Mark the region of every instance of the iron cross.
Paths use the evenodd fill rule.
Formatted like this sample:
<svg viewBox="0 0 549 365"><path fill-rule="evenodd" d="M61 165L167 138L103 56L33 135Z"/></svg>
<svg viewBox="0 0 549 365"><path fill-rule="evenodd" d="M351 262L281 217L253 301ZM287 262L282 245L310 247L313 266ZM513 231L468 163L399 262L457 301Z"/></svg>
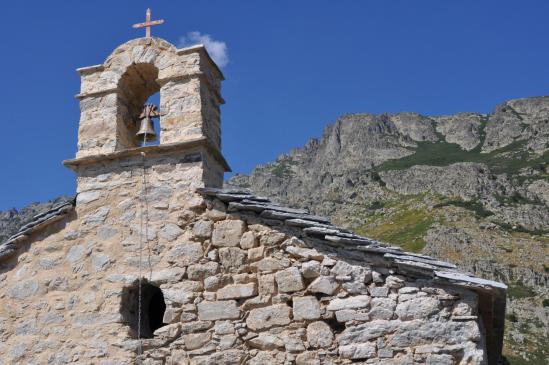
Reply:
<svg viewBox="0 0 549 365"><path fill-rule="evenodd" d="M149 7L146 12L146 22L142 23L138 23L133 25L133 28L146 28L146 37L149 38L151 37L151 26L159 25L164 23L164 19L151 21L151 11Z"/></svg>

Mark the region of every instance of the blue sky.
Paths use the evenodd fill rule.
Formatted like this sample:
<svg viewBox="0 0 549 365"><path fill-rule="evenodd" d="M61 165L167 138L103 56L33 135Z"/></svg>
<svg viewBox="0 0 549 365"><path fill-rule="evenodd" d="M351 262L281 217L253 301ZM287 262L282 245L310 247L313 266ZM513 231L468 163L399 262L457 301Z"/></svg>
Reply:
<svg viewBox="0 0 549 365"><path fill-rule="evenodd" d="M226 78L222 91L227 103L222 109L223 152L235 172L248 172L257 164L269 161L292 148L303 145L309 138L320 136L324 126L345 113L415 111L426 114L445 114L463 111L489 112L498 103L511 98L548 94L549 86L549 1L468 0L452 1L431 0L337 1L251 1L144 1L140 0L44 1L20 0L2 3L2 30L0 108L2 115L0 152L2 157L2 174L0 194L0 210L75 193L75 176L60 164L62 160L75 157L79 105L74 96L79 91L79 78L74 70L79 67L102 63L112 50L129 39L142 36L143 31L131 29L131 24L143 21L145 9L151 6L154 18L165 18L166 24L153 28L153 34L178 45L191 32L196 31L226 45L229 61L223 68Z"/></svg>

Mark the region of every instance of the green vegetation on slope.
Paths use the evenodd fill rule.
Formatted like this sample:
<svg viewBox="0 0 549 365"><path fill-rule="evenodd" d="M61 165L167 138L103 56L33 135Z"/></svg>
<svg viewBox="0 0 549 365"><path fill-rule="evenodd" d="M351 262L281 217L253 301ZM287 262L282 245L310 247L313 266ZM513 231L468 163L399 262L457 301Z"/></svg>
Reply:
<svg viewBox="0 0 549 365"><path fill-rule="evenodd" d="M384 212L374 214L367 219L368 223L356 229L358 233L378 240L392 243L398 245L407 251L419 252L425 247L426 243L423 238L431 226L437 221L437 217L427 210L424 205L418 204L424 198L424 194L410 196L400 196L397 200L382 204L377 201L371 203L367 208L376 210L384 209Z"/></svg>
<svg viewBox="0 0 549 365"><path fill-rule="evenodd" d="M537 319L520 319L515 316L514 321L507 320L505 324L506 330L505 345L504 350L505 360L504 364L509 365L546 365L549 354L549 336L545 335L536 335L532 333L532 328L542 328L544 325ZM509 330L516 326L520 331L520 333L525 335L520 342L516 339L509 335ZM523 349L523 353L517 353L510 349L510 345L515 348Z"/></svg>
<svg viewBox="0 0 549 365"><path fill-rule="evenodd" d="M518 299L532 297L536 295L536 294L533 290L533 289L525 285L521 282L513 282L508 285L508 294L509 298L514 299Z"/></svg>
<svg viewBox="0 0 549 365"><path fill-rule="evenodd" d="M511 175L516 173L521 169L527 167L537 167L545 165L549 162L549 154L547 151L544 155L531 158L533 156L525 150L526 141L516 141L504 147L489 153L481 153L480 147L482 143L471 151L465 151L457 144L445 142L418 142L413 154L400 159L390 160L377 167L377 171L400 170L407 169L415 165L444 166L460 162L468 162L483 163L487 165L491 171L497 174L502 173L506 173Z"/></svg>
<svg viewBox="0 0 549 365"><path fill-rule="evenodd" d="M477 218L485 218L494 214L490 211L485 209L481 203L477 201L466 201L458 199L454 200L446 200L441 203L437 204L432 207L439 208L447 206L455 206L463 208L474 212Z"/></svg>
<svg viewBox="0 0 549 365"><path fill-rule="evenodd" d="M290 159L284 159L286 160L277 161L275 165L273 166L272 170L272 174L280 178L286 177L287 176L291 176L293 173L291 167L293 165L294 165L298 164L294 161Z"/></svg>

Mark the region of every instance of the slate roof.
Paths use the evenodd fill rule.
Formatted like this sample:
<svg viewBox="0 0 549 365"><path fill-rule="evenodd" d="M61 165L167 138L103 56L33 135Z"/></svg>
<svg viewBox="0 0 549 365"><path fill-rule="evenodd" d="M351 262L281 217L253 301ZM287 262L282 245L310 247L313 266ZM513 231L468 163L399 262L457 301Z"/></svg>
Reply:
<svg viewBox="0 0 549 365"><path fill-rule="evenodd" d="M404 274L411 272L427 275L438 281L470 287L488 289L507 289L506 285L499 282L483 279L464 273L457 269L456 265L425 255L403 251L400 247L395 246L355 234L346 229L334 225L326 218L309 214L308 210L288 208L272 202L267 198L255 196L247 190L239 189L228 189L202 188L197 191L206 196L214 197L228 204L228 212L254 212L267 221L276 225L274 221L287 226L301 229L304 235L325 241L329 245L348 250L360 251L379 256L386 263Z"/></svg>
<svg viewBox="0 0 549 365"><path fill-rule="evenodd" d="M45 212L38 214L29 222L21 227L17 233L12 236L6 241L0 245L0 262L12 256L17 250L17 244L21 241L29 237L33 233L42 228L50 224L59 220L71 212L74 208L75 204L75 200L73 199L57 205Z"/></svg>

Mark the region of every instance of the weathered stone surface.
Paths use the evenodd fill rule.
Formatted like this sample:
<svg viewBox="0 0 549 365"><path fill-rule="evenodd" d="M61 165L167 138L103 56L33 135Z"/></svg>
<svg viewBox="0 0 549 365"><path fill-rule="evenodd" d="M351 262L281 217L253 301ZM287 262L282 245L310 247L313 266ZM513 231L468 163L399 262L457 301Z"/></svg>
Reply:
<svg viewBox="0 0 549 365"><path fill-rule="evenodd" d="M369 314L372 320L379 319L392 319L396 305L395 299L390 298L373 298L371 302L371 309Z"/></svg>
<svg viewBox="0 0 549 365"><path fill-rule="evenodd" d="M264 256L265 251L265 247L263 246L259 246L261 247L257 247L248 249L248 260L249 262L253 262L261 260Z"/></svg>
<svg viewBox="0 0 549 365"><path fill-rule="evenodd" d="M264 234L260 236L260 244L269 247L273 246L277 246L279 244L283 242L286 237L287 236L283 233L274 231L268 231L270 232Z"/></svg>
<svg viewBox="0 0 549 365"><path fill-rule="evenodd" d="M436 298L426 296L412 299L397 305L395 312L401 320L409 320L422 318L426 318L438 312L440 303Z"/></svg>
<svg viewBox="0 0 549 365"><path fill-rule="evenodd" d="M321 267L319 262L317 261L308 261L303 263L301 267L301 271L303 276L308 279L312 279L316 278L321 275L320 274L320 269Z"/></svg>
<svg viewBox="0 0 549 365"><path fill-rule="evenodd" d="M204 239L210 238L213 230L213 222L208 220L201 220L194 223L193 228L193 235L199 238Z"/></svg>
<svg viewBox="0 0 549 365"><path fill-rule="evenodd" d="M347 309L358 309L368 307L370 303L371 299L368 295L359 295L354 297L344 298L336 298L330 301L326 309L328 310L335 311Z"/></svg>
<svg viewBox="0 0 549 365"><path fill-rule="evenodd" d="M396 276L391 275L386 278L386 286L392 289L399 289L405 286L405 282L403 278Z"/></svg>
<svg viewBox="0 0 549 365"><path fill-rule="evenodd" d="M96 271L101 271L105 270L110 263L111 262L110 258L106 254L98 253L92 253L91 256L91 260L92 268Z"/></svg>
<svg viewBox="0 0 549 365"><path fill-rule="evenodd" d="M215 333L218 335L223 335L232 334L235 332L235 328L233 324L231 322L227 321L217 321L214 327Z"/></svg>
<svg viewBox="0 0 549 365"><path fill-rule="evenodd" d="M373 297L387 297L389 293L389 288L384 286L380 287L375 286L369 288L370 295Z"/></svg>
<svg viewBox="0 0 549 365"><path fill-rule="evenodd" d="M189 350L194 350L199 348L203 346L209 342L211 337L210 333L206 332L204 333L197 333L189 334L184 336L185 347Z"/></svg>
<svg viewBox="0 0 549 365"><path fill-rule="evenodd" d="M243 266L246 261L247 256L247 252L237 247L223 247L219 249L219 256L222 266L226 269L237 269Z"/></svg>
<svg viewBox="0 0 549 365"><path fill-rule="evenodd" d="M189 265L198 262L203 256L204 254L201 243L191 242L187 242L183 243L177 244L168 252L167 257L168 262L172 263L176 263L182 265Z"/></svg>
<svg viewBox="0 0 549 365"><path fill-rule="evenodd" d="M254 331L266 329L275 326L283 326L290 323L291 308L284 304L278 304L267 307L254 309L251 310L247 319L246 318L246 323L249 328Z"/></svg>
<svg viewBox="0 0 549 365"><path fill-rule="evenodd" d="M308 351L301 353L296 356L296 365L321 365L321 363L317 353L313 351Z"/></svg>
<svg viewBox="0 0 549 365"><path fill-rule="evenodd" d="M294 297L293 302L293 318L296 320L312 320L319 319L321 315L320 305L318 301L315 297L311 296L307 296L303 297Z"/></svg>
<svg viewBox="0 0 549 365"><path fill-rule="evenodd" d="M199 319L207 321L225 319L235 319L239 318L240 314L240 310L238 309L236 301L232 300L226 301L202 302L197 305Z"/></svg>
<svg viewBox="0 0 549 365"><path fill-rule="evenodd" d="M195 322L183 323L181 326L182 333L185 334L194 333L203 331L207 330L212 326L212 322L210 321L193 321Z"/></svg>
<svg viewBox="0 0 549 365"><path fill-rule="evenodd" d="M241 350L232 349L230 350L216 352L210 355L202 356L198 356L191 359L190 365L209 365L213 364L220 365L239 365L245 357L245 353Z"/></svg>
<svg viewBox="0 0 549 365"><path fill-rule="evenodd" d="M69 250L66 257L69 262L73 263L83 258L86 253L86 250L84 246L80 245L73 245Z"/></svg>
<svg viewBox="0 0 549 365"><path fill-rule="evenodd" d="M266 295L270 295L275 293L275 275L273 274L266 274L262 275L259 275L258 281L259 285L259 294Z"/></svg>
<svg viewBox="0 0 549 365"><path fill-rule="evenodd" d="M272 272L276 271L281 270L290 266L290 260L281 260L269 257L265 258L252 264L251 266L256 268L259 272Z"/></svg>
<svg viewBox="0 0 549 365"><path fill-rule="evenodd" d="M184 231L178 226L177 225L172 223L167 223L169 224L165 224L163 228L159 230L159 236L167 241L172 241L179 237Z"/></svg>
<svg viewBox="0 0 549 365"><path fill-rule="evenodd" d="M339 285L334 277L328 276L321 276L317 278L308 286L307 291L314 293L323 293L327 295L331 295L335 292Z"/></svg>
<svg viewBox="0 0 549 365"><path fill-rule="evenodd" d="M376 345L373 341L368 343L353 344L339 347L339 352L340 356L347 359L351 359L355 360L360 359L368 359L374 357L376 354Z"/></svg>
<svg viewBox="0 0 549 365"><path fill-rule="evenodd" d="M452 356L448 354L429 354L426 359L426 365L451 365L455 364L455 360L454 360L453 356Z"/></svg>
<svg viewBox="0 0 549 365"><path fill-rule="evenodd" d="M193 300L197 292L203 290L203 286L200 283L192 281L183 281L176 284L177 285L172 284L169 289L162 290L165 298L165 299L176 303L182 304L186 304Z"/></svg>
<svg viewBox="0 0 549 365"><path fill-rule="evenodd" d="M110 208L106 207L102 207L97 209L97 210L83 218L82 223L87 226L92 227L96 226L104 222L106 218L110 211Z"/></svg>
<svg viewBox="0 0 549 365"><path fill-rule="evenodd" d="M245 223L239 220L223 220L215 223L213 232L212 237L212 244L217 247L231 247L238 246L241 238L245 230Z"/></svg>
<svg viewBox="0 0 549 365"><path fill-rule="evenodd" d="M172 323L176 323L180 320L181 311L179 308L167 307L164 313L164 315L162 321L168 324Z"/></svg>
<svg viewBox="0 0 549 365"><path fill-rule="evenodd" d="M219 270L219 263L211 261L203 264L198 264L190 265L187 270L187 275L189 279L194 280L203 280L207 277L214 276Z"/></svg>
<svg viewBox="0 0 549 365"><path fill-rule="evenodd" d="M225 287L218 290L217 293L217 300L232 299L237 299L251 297L257 294L257 287L255 283L250 283L246 284L239 284L229 285Z"/></svg>
<svg viewBox="0 0 549 365"><path fill-rule="evenodd" d="M320 254L317 250L304 248L293 246L287 246L284 250L293 256L304 259L311 259L316 260L321 262L324 257L324 255Z"/></svg>
<svg viewBox="0 0 549 365"><path fill-rule="evenodd" d="M367 312L360 311L356 310L345 309L343 310L339 310L335 312L335 315L338 322L359 321L369 321L370 319L370 314Z"/></svg>
<svg viewBox="0 0 549 365"><path fill-rule="evenodd" d="M177 282L181 280L185 274L185 268L179 268L175 267L175 268L166 269L157 271L154 271L151 278L151 282L157 284L161 284L171 282Z"/></svg>
<svg viewBox="0 0 549 365"><path fill-rule="evenodd" d="M275 335L267 333L260 333L258 336L248 341L249 345L254 348L262 350L273 350L277 348L283 348L285 343L282 339Z"/></svg>
<svg viewBox="0 0 549 365"><path fill-rule="evenodd" d="M97 235L98 239L102 241L106 241L112 238L117 235L119 231L115 227L109 226L100 226L97 232Z"/></svg>
<svg viewBox="0 0 549 365"><path fill-rule="evenodd" d="M243 249L250 249L256 247L258 243L258 239L256 235L253 231L248 231L243 234L240 241L240 247Z"/></svg>
<svg viewBox="0 0 549 365"><path fill-rule="evenodd" d="M281 271L278 271L275 275L276 280L279 292L293 292L301 290L305 288L301 274L298 268L294 267L289 268Z"/></svg>
<svg viewBox="0 0 549 365"><path fill-rule="evenodd" d="M161 337L164 339L169 340L173 340L177 338L181 332L181 324L177 323L173 323L175 324L171 324L161 327L154 332L154 335L157 336Z"/></svg>
<svg viewBox="0 0 549 365"><path fill-rule="evenodd" d="M319 321L308 324L306 332L307 338L309 345L315 348L326 348L330 347L334 339L334 336L332 330L328 324L322 321Z"/></svg>
<svg viewBox="0 0 549 365"><path fill-rule="evenodd" d="M99 199L101 195L101 191L88 191L80 193L77 196L76 202L78 205L83 204L87 204L91 202L95 201Z"/></svg>
<svg viewBox="0 0 549 365"><path fill-rule="evenodd" d="M480 331L477 323L470 321L466 322L438 321L431 321L427 322L420 320L412 320L393 324L394 330L394 334L388 342L389 346L402 347L406 347L416 345L431 344L435 338L439 343L442 342L450 345L464 343L470 341L477 342L480 338Z"/></svg>

